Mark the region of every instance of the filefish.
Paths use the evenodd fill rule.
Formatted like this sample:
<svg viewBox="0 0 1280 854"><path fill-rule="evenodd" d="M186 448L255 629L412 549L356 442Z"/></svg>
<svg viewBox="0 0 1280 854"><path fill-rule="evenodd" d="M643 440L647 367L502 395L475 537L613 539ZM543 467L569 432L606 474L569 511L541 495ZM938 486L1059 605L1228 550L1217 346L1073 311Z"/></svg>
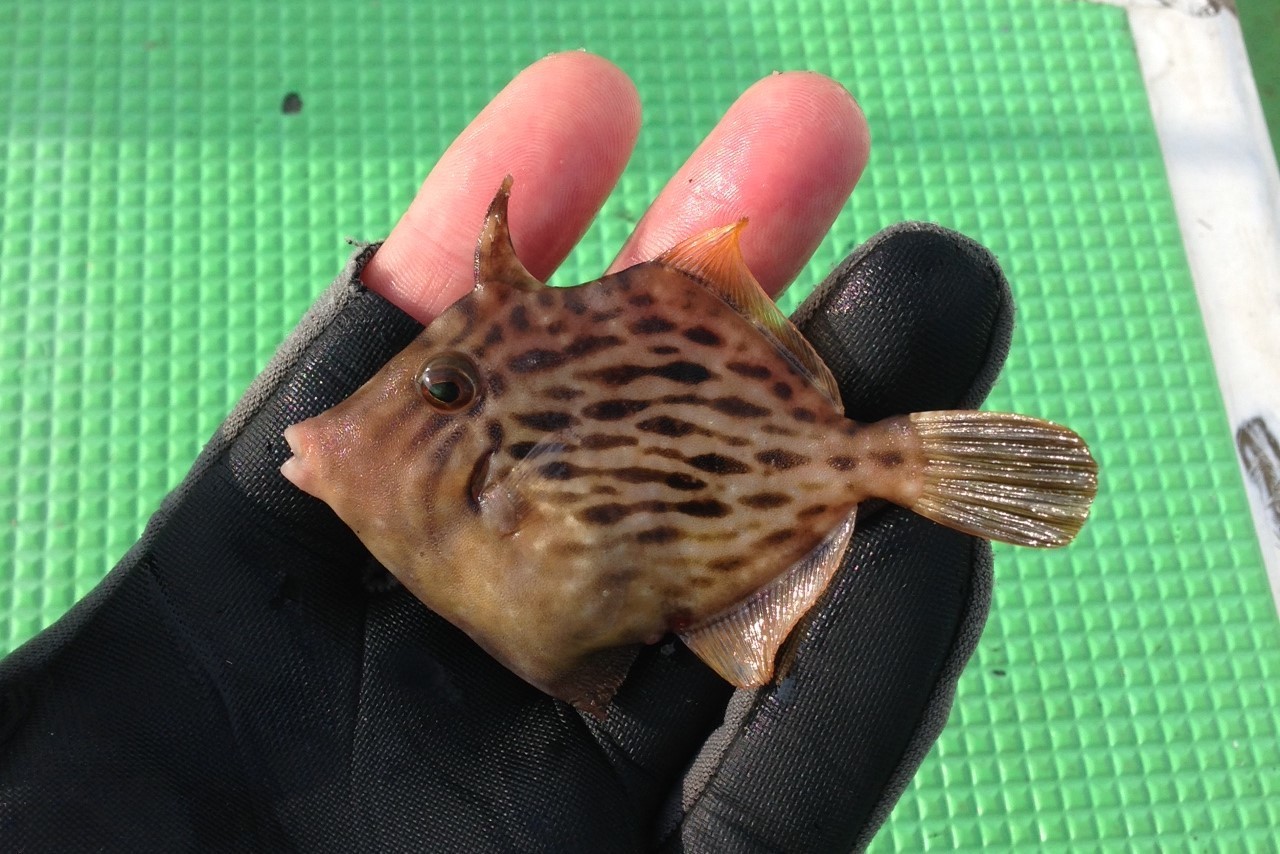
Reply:
<svg viewBox="0 0 1280 854"><path fill-rule="evenodd" d="M823 592L840 566L860 502L873 497L896 503L943 525L984 538L1037 547L1064 546L1081 529L1096 491L1096 465L1081 437L1063 427L1027 416L979 411L923 412L864 425L845 418L836 381L820 357L763 291L746 266L738 244L743 221L694 236L651 260L576 287L549 287L532 276L516 257L508 229L509 177L488 209L475 255L475 286L343 403L284 430L292 454L281 470L296 486L327 503L384 566L425 605L460 628L497 660L534 686L591 714L602 715L640 648L673 632L708 665L736 687L755 687L770 681L779 647Z"/></svg>

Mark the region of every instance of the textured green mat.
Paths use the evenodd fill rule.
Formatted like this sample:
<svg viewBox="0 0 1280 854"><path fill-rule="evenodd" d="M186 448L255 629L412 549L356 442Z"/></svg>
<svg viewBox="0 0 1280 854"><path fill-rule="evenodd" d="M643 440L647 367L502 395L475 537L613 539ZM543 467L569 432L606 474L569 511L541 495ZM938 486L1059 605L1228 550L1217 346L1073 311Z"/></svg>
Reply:
<svg viewBox="0 0 1280 854"><path fill-rule="evenodd" d="M516 70L548 51L585 46L613 58L636 79L647 107L644 137L622 185L558 281L596 276L656 191L739 91L774 68L812 68L842 79L863 102L876 138L871 168L857 195L803 278L809 282L878 228L905 217L936 220L972 235L1000 254L1020 303L1020 330L994 404L1062 420L1090 437L1104 469L1096 517L1074 549L1047 555L1000 550L991 624L961 684L953 719L873 847L879 851L1024 846L1267 849L1280 816L1280 631L1253 536L1123 12L1093 4L1012 0L801 0L708 4L704 10L673 0L637 4L489 2L472 13L464 2L40 2L0 7L0 391L0 648L12 648L58 616L109 569L345 254L341 237L384 235L448 140ZM302 112L282 114L282 98L299 92Z"/></svg>

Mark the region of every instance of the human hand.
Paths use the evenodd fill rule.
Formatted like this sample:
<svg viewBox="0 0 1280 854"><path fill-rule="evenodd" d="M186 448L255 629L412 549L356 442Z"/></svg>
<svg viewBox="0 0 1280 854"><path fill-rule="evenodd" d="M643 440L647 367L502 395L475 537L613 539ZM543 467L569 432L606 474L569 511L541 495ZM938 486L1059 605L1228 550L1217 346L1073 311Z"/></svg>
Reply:
<svg viewBox="0 0 1280 854"><path fill-rule="evenodd" d="M393 234L359 272L372 294L344 280L319 303L116 572L72 614L0 667L0 690L15 709L0 767L0 815L34 848L108 840L135 848L573 850L841 849L866 840L933 739L984 614L990 555L984 544L891 508L865 508L843 574L791 645L786 677L759 692L735 694L677 643L646 649L602 723L589 720L527 686L403 591L362 584L371 561L356 539L325 509L281 480L282 428L345 397L416 332L416 325L373 294L425 322L470 288L475 231L495 186L511 171L522 190L511 202L516 252L534 275L545 279L578 240L625 165L640 124L634 90L619 70L580 52L552 57L525 70L445 153ZM986 255L962 239L935 229L907 229L881 238L855 255L801 311L800 324L836 373L850 415L865 421L895 412L973 405L987 389L1007 342L1009 304L1000 275ZM705 228L749 215L742 251L759 281L775 293L796 275L828 229L865 164L868 137L859 111L842 88L814 74L771 76L747 92L662 192L611 268L619 270ZM80 826L57 820L71 801L83 804L94 820Z"/></svg>

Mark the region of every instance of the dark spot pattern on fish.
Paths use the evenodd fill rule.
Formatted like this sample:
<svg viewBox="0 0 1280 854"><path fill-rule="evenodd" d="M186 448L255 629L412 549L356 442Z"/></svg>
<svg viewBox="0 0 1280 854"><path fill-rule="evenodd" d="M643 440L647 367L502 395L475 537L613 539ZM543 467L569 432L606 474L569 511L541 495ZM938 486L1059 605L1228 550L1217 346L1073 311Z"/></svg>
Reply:
<svg viewBox="0 0 1280 854"><path fill-rule="evenodd" d="M530 326L527 309L523 304L516 304L511 310L509 317L509 322L512 328L521 333L529 331Z"/></svg>
<svg viewBox="0 0 1280 854"><path fill-rule="evenodd" d="M592 473L608 475L627 483L662 483L673 489L684 491L692 491L705 488L706 482L685 473L673 472L638 466L632 466L613 469L599 469Z"/></svg>
<svg viewBox="0 0 1280 854"><path fill-rule="evenodd" d="M567 345L563 351L565 355L571 358L579 358L592 354L623 344L623 339L613 335L583 335L576 338Z"/></svg>
<svg viewBox="0 0 1280 854"><path fill-rule="evenodd" d="M544 308L551 308L554 304L555 299L551 288L536 291L536 299L539 305Z"/></svg>
<svg viewBox="0 0 1280 854"><path fill-rule="evenodd" d="M739 555L730 555L713 559L707 563L708 568L717 572L727 572L735 570L741 567L747 563L747 559Z"/></svg>
<svg viewBox="0 0 1280 854"><path fill-rule="evenodd" d="M563 295L563 303L565 308L578 317L585 314L588 308L579 287L561 289L557 292Z"/></svg>
<svg viewBox="0 0 1280 854"><path fill-rule="evenodd" d="M703 366L693 362L683 361L675 361L664 365L648 366L629 364L616 365L585 373L584 377L614 387L625 385L645 377L657 377L685 385L696 385L706 381L712 377L711 373Z"/></svg>
<svg viewBox="0 0 1280 854"><path fill-rule="evenodd" d="M649 293L641 293L630 296L627 301L631 305L640 308L652 306L655 302L654 298Z"/></svg>
<svg viewBox="0 0 1280 854"><path fill-rule="evenodd" d="M413 441L414 445L429 445L436 440L438 436L453 420L452 416L433 411L428 417L422 420ZM407 397L406 412L397 419L397 423L414 423L413 417L421 401Z"/></svg>
<svg viewBox="0 0 1280 854"><path fill-rule="evenodd" d="M642 421L636 424L638 430L672 438L678 438L693 434L704 434L706 431L698 425L673 417L660 415Z"/></svg>
<svg viewBox="0 0 1280 854"><path fill-rule="evenodd" d="M497 419L490 419L486 424L486 430L491 450L494 451L502 447L504 436L504 430L501 422Z"/></svg>
<svg viewBox="0 0 1280 854"><path fill-rule="evenodd" d="M486 393L494 397L500 397L506 392L507 388L506 379L502 373L495 371L490 371L485 378L485 385Z"/></svg>
<svg viewBox="0 0 1280 854"><path fill-rule="evenodd" d="M641 466L603 467L582 466L557 458L538 467L537 472L543 478L555 481L567 481L587 477L607 478L630 484L659 483L678 491L693 491L704 489L707 485L705 481L683 472L673 472Z"/></svg>
<svg viewBox="0 0 1280 854"><path fill-rule="evenodd" d="M816 415L812 410L802 407L795 407L791 412L794 419L803 423L812 423L816 421Z"/></svg>
<svg viewBox="0 0 1280 854"><path fill-rule="evenodd" d="M886 468L891 468L899 466L904 462L903 456L898 451L888 451L886 452L874 452L870 454L871 458L879 465Z"/></svg>
<svg viewBox="0 0 1280 854"><path fill-rule="evenodd" d="M489 329L484 338L482 343L485 348L495 346L503 341L504 333L504 329L502 325L498 324L494 324Z"/></svg>
<svg viewBox="0 0 1280 854"><path fill-rule="evenodd" d="M554 460L538 467L537 472L544 478L557 481L564 481L589 473L563 460Z"/></svg>
<svg viewBox="0 0 1280 854"><path fill-rule="evenodd" d="M559 351L543 348L533 348L513 357L508 363L508 368L516 373L525 374L555 369L565 364L567 357Z"/></svg>
<svg viewBox="0 0 1280 854"><path fill-rule="evenodd" d="M554 320L546 327L546 331L549 335L558 336L564 332L566 325L563 320Z"/></svg>
<svg viewBox="0 0 1280 854"><path fill-rule="evenodd" d="M749 465L731 457L715 453L705 453L688 458L686 462L697 469L714 474L724 475L749 473L752 469Z"/></svg>
<svg viewBox="0 0 1280 854"><path fill-rule="evenodd" d="M463 426L459 425L436 439L436 443L430 448L431 459L437 474L450 464L452 455L454 450L464 437L466 432ZM479 459L487 461L487 454Z"/></svg>
<svg viewBox="0 0 1280 854"><path fill-rule="evenodd" d="M823 514L829 510L828 504L815 504L806 507L798 511L796 515L797 519L804 519Z"/></svg>
<svg viewBox="0 0 1280 854"><path fill-rule="evenodd" d="M857 467L858 461L857 457L842 455L835 455L828 458L827 462L830 467L838 471L852 471Z"/></svg>
<svg viewBox="0 0 1280 854"><path fill-rule="evenodd" d="M766 379L771 376L771 370L766 366L758 364L738 361L734 361L726 364L727 368L737 375L752 379L761 380Z"/></svg>
<svg viewBox="0 0 1280 854"><path fill-rule="evenodd" d="M585 393L580 389L562 385L558 385L547 388L543 393L545 397L552 400L563 401L572 400L583 395Z"/></svg>
<svg viewBox="0 0 1280 854"><path fill-rule="evenodd" d="M676 502L657 500L640 501L629 504L618 502L612 502L595 505L586 508L577 514L579 519L589 524L604 526L612 525L633 514L645 513L673 512L696 518L720 518L732 512L729 506L715 499L695 499Z"/></svg>
<svg viewBox="0 0 1280 854"><path fill-rule="evenodd" d="M801 454L783 449L772 449L759 452L755 456L756 460L765 465L775 469L786 470L809 463L809 459Z"/></svg>
<svg viewBox="0 0 1280 854"><path fill-rule="evenodd" d="M741 418L749 418L762 417L770 414L770 410L756 405L736 396L709 398L693 394L680 394L676 395L665 395L656 399L657 403L680 406L704 406L726 415Z"/></svg>
<svg viewBox="0 0 1280 854"><path fill-rule="evenodd" d="M672 355L680 352L680 348L669 345L657 345L649 348L650 352L656 355Z"/></svg>
<svg viewBox="0 0 1280 854"><path fill-rule="evenodd" d="M762 510L778 508L791 503L792 499L788 495L778 492L762 492L744 496L739 499L739 503L749 508Z"/></svg>
<svg viewBox="0 0 1280 854"><path fill-rule="evenodd" d="M565 429L577 423L577 419L569 413L561 411L543 411L538 412L514 413L512 417L520 424L532 429L551 432Z"/></svg>
<svg viewBox="0 0 1280 854"><path fill-rule="evenodd" d="M750 418L763 417L770 414L770 410L752 403L736 396L731 396L713 399L710 404L715 411L738 418Z"/></svg>
<svg viewBox="0 0 1280 854"><path fill-rule="evenodd" d="M666 503L661 501L642 501L631 504L625 504L618 502L610 502L596 505L586 508L577 515L580 520L589 524L604 526L614 525L632 514L643 512L659 512L666 509Z"/></svg>
<svg viewBox="0 0 1280 854"><path fill-rule="evenodd" d="M604 323L617 318L623 313L623 309L619 307L603 311L597 311L592 314L590 319L594 323L599 324Z"/></svg>
<svg viewBox="0 0 1280 854"><path fill-rule="evenodd" d="M774 395L781 400L790 400L794 393L793 389L788 383L781 381L777 381L771 386L771 390Z"/></svg>
<svg viewBox="0 0 1280 854"><path fill-rule="evenodd" d="M506 451L508 455L515 459L524 459L530 456L539 443L531 441L523 441L514 443L507 447Z"/></svg>
<svg viewBox="0 0 1280 854"><path fill-rule="evenodd" d="M727 515L732 512L728 505L716 499L701 499L681 502L675 505L674 509L680 513L699 518L719 518Z"/></svg>
<svg viewBox="0 0 1280 854"><path fill-rule="evenodd" d="M455 304L455 309L464 321L462 327L445 344L446 348L457 345L461 342L472 339L474 334L474 328L476 324L476 304L471 301L464 300Z"/></svg>
<svg viewBox="0 0 1280 854"><path fill-rule="evenodd" d="M686 329L682 332L683 337L692 342L707 346L719 346L723 343L723 339L713 331L704 326L699 325Z"/></svg>
<svg viewBox="0 0 1280 854"><path fill-rule="evenodd" d="M677 327L672 321L657 315L650 315L632 322L627 328L632 334L641 335L659 334L671 331Z"/></svg>
<svg viewBox="0 0 1280 854"><path fill-rule="evenodd" d="M672 526L658 526L636 533L635 540L640 543L651 544L665 544L678 540L681 536L681 530Z"/></svg>
<svg viewBox="0 0 1280 854"><path fill-rule="evenodd" d="M610 399L596 402L585 407L582 412L583 416L593 420L604 421L615 421L623 419L646 409L651 405L649 401L634 399Z"/></svg>
<svg viewBox="0 0 1280 854"><path fill-rule="evenodd" d="M766 547L779 545L786 542L796 536L796 530L788 528L776 530L763 537L759 540L759 544Z"/></svg>
<svg viewBox="0 0 1280 854"><path fill-rule="evenodd" d="M627 435L597 434L584 435L578 444L585 450L607 450L620 447L631 446L638 444L638 439L633 436Z"/></svg>

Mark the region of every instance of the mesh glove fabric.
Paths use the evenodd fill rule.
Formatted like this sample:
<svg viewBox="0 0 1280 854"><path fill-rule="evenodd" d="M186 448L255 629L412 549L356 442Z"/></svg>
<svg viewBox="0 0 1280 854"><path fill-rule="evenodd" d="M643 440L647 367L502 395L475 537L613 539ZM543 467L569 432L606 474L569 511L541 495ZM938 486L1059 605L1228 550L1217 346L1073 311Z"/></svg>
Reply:
<svg viewBox="0 0 1280 854"><path fill-rule="evenodd" d="M5 850L466 851L846 851L868 842L941 729L958 675L982 627L990 584L989 546L887 505L864 505L842 574L784 649L783 678L756 692L735 692L672 639L645 650L601 723L529 687L393 583L328 508L293 488L277 473L287 451L280 431L345 397L419 331L413 321L359 284L358 273L377 247L364 247L290 337L117 568L64 618L0 663L0 844ZM1005 281L989 254L957 233L910 223L882 233L844 262L798 312L796 320L838 377L849 416L865 421L912 410L977 406L1007 352L1012 309Z"/></svg>

